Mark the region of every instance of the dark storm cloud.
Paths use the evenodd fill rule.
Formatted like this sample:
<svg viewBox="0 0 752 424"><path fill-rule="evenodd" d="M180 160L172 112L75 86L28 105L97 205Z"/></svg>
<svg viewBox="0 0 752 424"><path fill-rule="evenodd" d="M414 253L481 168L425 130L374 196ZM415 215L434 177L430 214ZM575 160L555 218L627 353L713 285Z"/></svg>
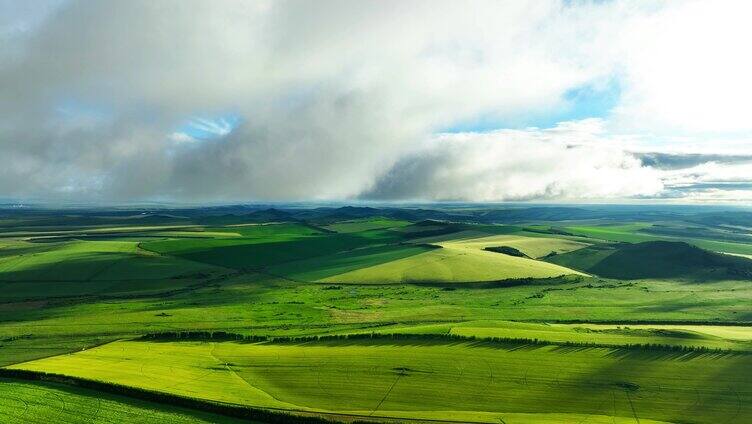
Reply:
<svg viewBox="0 0 752 424"><path fill-rule="evenodd" d="M724 164L729 164L752 163L752 155L732 155L710 154L685 154L671 153L649 152L642 152L640 153L633 153L636 157L640 159L644 165L664 170L673 170L690 168L705 163L712 162Z"/></svg>

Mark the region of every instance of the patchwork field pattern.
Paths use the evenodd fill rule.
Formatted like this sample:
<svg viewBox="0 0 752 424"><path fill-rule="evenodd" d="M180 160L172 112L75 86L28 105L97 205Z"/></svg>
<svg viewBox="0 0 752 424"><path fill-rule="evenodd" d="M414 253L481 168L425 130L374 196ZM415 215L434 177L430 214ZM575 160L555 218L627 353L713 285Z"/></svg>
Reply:
<svg viewBox="0 0 752 424"><path fill-rule="evenodd" d="M752 383L747 376L752 372L752 355L708 355L657 354L617 349L503 346L480 342L449 344L417 341L340 341L309 343L266 343L256 344L176 342L117 342L83 352L40 360L11 367L71 375L235 403L303 410L339 411L354 415L420 418L429 418L444 410L469 421L488 422L489 415L504 419L505 413L523 413L533 410L550 420L568 421L572 416L620 417L622 421L672 421L690 414L697 423L733 422L752 413Z"/></svg>
<svg viewBox="0 0 752 424"><path fill-rule="evenodd" d="M531 208L529 213L566 222L528 221L518 207L506 213L462 208L445 210L354 208L334 209L266 210L208 215L181 210L162 215L113 216L19 215L0 220L0 367L45 372L185 397L198 402L184 410L159 395L147 402L121 391L118 396L75 385L74 380L26 381L18 374L0 381L0 422L142 422L146 423L237 422L231 418L206 413L212 401L299 415L283 418L295 422L301 414L348 422L473 422L515 424L604 423L752 423L752 292L747 227L723 226L724 215L678 218L598 219L582 211L583 220L569 219L570 210ZM191 331L255 338L256 342L227 341L221 338L145 340L142 335ZM514 226L485 221L495 216L513 216Z"/></svg>

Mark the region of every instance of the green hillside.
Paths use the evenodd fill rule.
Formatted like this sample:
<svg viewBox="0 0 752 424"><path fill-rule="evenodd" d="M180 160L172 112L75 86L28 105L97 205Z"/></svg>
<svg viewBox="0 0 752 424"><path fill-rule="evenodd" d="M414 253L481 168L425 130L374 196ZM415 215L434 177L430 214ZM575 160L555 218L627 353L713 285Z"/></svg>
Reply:
<svg viewBox="0 0 752 424"><path fill-rule="evenodd" d="M501 215L467 205L445 212L413 209L347 208L255 209L243 206L140 213L116 211L97 217L78 212L75 219L45 211L0 218L0 299L0 423L145 422L236 422L210 413L235 414L212 408L213 401L234 404L233 408L280 408L292 423L309 414L340 422L457 422L522 424L595 423L690 424L741 423L751 414L749 378L752 354L752 275L748 258L706 251L697 243L736 243L744 251L746 228L705 227L660 215L660 223L643 214L640 219L545 222L526 220L523 226L502 225L480 220ZM69 378L14 371L6 367L64 374ZM525 216L525 209L515 209L513 216Z"/></svg>
<svg viewBox="0 0 752 424"><path fill-rule="evenodd" d="M625 243L591 246L584 249L547 258L549 262L578 269L604 277L622 279L663 278L703 278L711 280L728 279L752 279L752 260L742 257L722 254L708 251L684 242L660 241L649 241L631 244Z"/></svg>
<svg viewBox="0 0 752 424"><path fill-rule="evenodd" d="M504 236L468 240L460 240L437 243L438 248L416 255L378 265L363 268L323 279L324 282L343 283L361 283L365 284L384 283L435 282L446 283L497 281L509 279L532 278L546 278L579 273L574 270L553 264L526 258L506 255L484 250L485 247L498 245L500 237L507 240Z"/></svg>
<svg viewBox="0 0 752 424"><path fill-rule="evenodd" d="M450 419L462 422L554 423L572 422L615 423L676 422L676 418L691 416L694 423L741 422L752 413L752 382L747 377L752 370L752 356L696 355L666 352L648 352L603 348L571 349L555 346L530 347L478 342L443 343L423 338L396 340L341 340L301 343L164 342L118 342L75 354L53 357L10 367L70 375L208 399L257 406L285 407L293 410L336 411L362 417L400 417L412 419Z"/></svg>

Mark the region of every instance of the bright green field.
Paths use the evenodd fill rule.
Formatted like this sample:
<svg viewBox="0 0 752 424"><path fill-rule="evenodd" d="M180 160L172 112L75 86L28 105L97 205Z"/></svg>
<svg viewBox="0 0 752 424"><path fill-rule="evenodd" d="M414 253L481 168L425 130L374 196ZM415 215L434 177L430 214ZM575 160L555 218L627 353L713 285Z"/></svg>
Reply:
<svg viewBox="0 0 752 424"><path fill-rule="evenodd" d="M748 255L752 254L752 244L741 243L688 237L674 237L662 235L656 235L639 232L642 229L650 227L650 224L638 223L637 224L592 226L572 226L564 228L569 232L576 235L581 235L600 240L616 241L634 243L646 241L665 240L679 240L688 242L704 249L718 252Z"/></svg>
<svg viewBox="0 0 752 424"><path fill-rule="evenodd" d="M367 219L363 220L340 222L326 226L327 229L340 233L349 233L380 229L400 227L404 227L410 224L410 221L387 219Z"/></svg>
<svg viewBox="0 0 752 424"><path fill-rule="evenodd" d="M419 418L453 418L470 422L563 422L586 420L590 422L692 422L699 423L742 422L752 414L752 356L716 355L678 356L674 354L612 350L547 347L529 348L505 347L480 343L440 344L417 340L403 342L393 341L257 344L180 342L182 343L118 342L70 355L64 355L18 365L13 367L78 376L223 401L262 406L282 406L303 410L338 411L356 415Z"/></svg>
<svg viewBox="0 0 752 424"><path fill-rule="evenodd" d="M565 230L574 234L589 237L596 239L614 241L634 243L645 241L658 240L662 237L641 233L639 233L639 230L649 227L651 224L637 223L635 224L614 225L592 226L573 226L565 227Z"/></svg>
<svg viewBox="0 0 752 424"><path fill-rule="evenodd" d="M694 224L621 223L615 220L575 221L553 224L579 236L553 231L549 222L526 227L417 219L414 223L387 218L315 220L315 210L305 210L294 224L239 223L243 215L219 215L211 219L160 218L138 224L109 219L95 226L78 217L52 216L43 222L69 220L76 225L38 225L42 218L25 218L23 228L7 220L0 242L0 366L19 366L110 381L201 398L295 410L331 411L355 415L455 420L460 422L529 423L751 423L752 283L746 278L682 278L672 275L634 280L599 277L588 268L622 245L610 241L686 240L639 231L649 227L686 232L688 242L721 251L752 251L752 244L734 242L744 235L706 226L692 234ZM85 422L99 396L99 422L218 422L219 418L54 385L10 381L0 383L0 422ZM272 336L302 336L380 333L422 334L424 338L252 344L183 342L167 343L126 341L150 332L201 330ZM430 334L484 338L536 339L557 345L502 346L481 340L470 342L446 337L427 340ZM624 345L644 343L725 350L712 353L678 353L662 348L627 350ZM510 246L540 261L482 250L494 246ZM16 421L18 400L30 405L22 419ZM713 234L738 238L709 239Z"/></svg>
<svg viewBox="0 0 752 424"><path fill-rule="evenodd" d="M21 253L4 256L0 260L0 280L11 281L75 281L145 279L165 279L181 274L186 274L209 270L213 268L204 264L187 261L176 258L165 257L140 249L137 242L111 241L74 241L57 244L36 246L32 243L24 244L26 250L21 249Z"/></svg>
<svg viewBox="0 0 752 424"><path fill-rule="evenodd" d="M135 400L120 396L105 394L89 390L42 382L25 382L0 379L0 421L7 424L88 423L147 423L172 424L205 423L239 423L242 421L195 411Z"/></svg>
<svg viewBox="0 0 752 424"><path fill-rule="evenodd" d="M579 273L573 270L549 263L491 252L482 250L485 246L498 244L494 236L492 240L480 239L441 242L437 244L442 247L421 254L375 266L367 267L323 279L324 282L341 283L362 283L366 284L383 283L438 282L476 282L523 278L545 278ZM534 241L530 246L537 246ZM511 240L521 240L521 238L514 238Z"/></svg>
<svg viewBox="0 0 752 424"><path fill-rule="evenodd" d="M242 227L227 227L242 234L242 237L177 239L147 242L142 244L143 248L153 252L218 266L237 269L256 269L338 253L371 246L380 242L387 242L359 235L322 233L312 228L296 224L273 224Z"/></svg>
<svg viewBox="0 0 752 424"><path fill-rule="evenodd" d="M699 325L634 324L630 325L602 324L558 324L487 320L477 320L451 323L426 324L394 328L388 327L376 331L384 333L423 334L447 334L480 338L534 339L556 343L565 343L569 342L619 346L639 344L654 344L678 346L706 347L712 349L717 349L752 352L752 327Z"/></svg>
<svg viewBox="0 0 752 424"><path fill-rule="evenodd" d="M221 275L229 271L212 265L169 256L163 256L141 249L137 241L73 241L58 243L32 243L16 241L13 245L0 250L0 299L26 299L106 293L145 292L178 288L195 282L197 276Z"/></svg>
<svg viewBox="0 0 752 424"><path fill-rule="evenodd" d="M271 266L266 269L268 273L299 281L315 281L371 266L387 263L420 254L432 250L424 246L416 245L381 245L377 246L342 251L327 255L314 257L297 261L288 262Z"/></svg>

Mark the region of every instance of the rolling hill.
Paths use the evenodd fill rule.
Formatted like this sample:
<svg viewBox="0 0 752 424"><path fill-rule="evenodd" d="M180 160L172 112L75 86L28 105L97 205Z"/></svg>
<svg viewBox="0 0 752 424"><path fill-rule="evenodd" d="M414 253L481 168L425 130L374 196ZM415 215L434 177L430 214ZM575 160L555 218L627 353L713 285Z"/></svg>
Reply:
<svg viewBox="0 0 752 424"><path fill-rule="evenodd" d="M435 243L439 248L401 259L344 273L323 279L324 282L373 284L374 283L445 282L478 282L525 278L546 278L579 273L577 271L554 264L522 257L517 257L484 250L485 247L498 245L500 237L504 240L503 236L466 240L455 240ZM517 237L508 240L511 241L521 239Z"/></svg>
<svg viewBox="0 0 752 424"><path fill-rule="evenodd" d="M711 252L684 242L662 241L647 241L633 244L623 243L608 245L595 245L576 251L550 257L547 261L581 270L604 277L623 279L666 278L700 278L713 280L728 279L752 279L752 261L746 258Z"/></svg>

